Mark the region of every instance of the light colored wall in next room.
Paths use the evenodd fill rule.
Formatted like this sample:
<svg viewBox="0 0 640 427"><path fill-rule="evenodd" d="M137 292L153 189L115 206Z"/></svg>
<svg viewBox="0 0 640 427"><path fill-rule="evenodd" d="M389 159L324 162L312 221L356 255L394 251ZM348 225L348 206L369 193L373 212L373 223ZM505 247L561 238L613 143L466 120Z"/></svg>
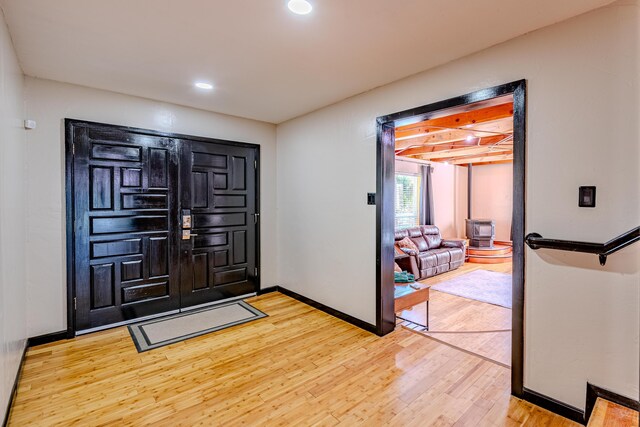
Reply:
<svg viewBox="0 0 640 427"><path fill-rule="evenodd" d="M495 236L496 240L507 241L511 240L511 231L513 196L513 164L509 163L502 164L493 164L472 166L472 217L479 219L492 219L495 223Z"/></svg>
<svg viewBox="0 0 640 427"><path fill-rule="evenodd" d="M24 236L26 229L26 156L25 131L23 127L24 113L23 93L24 79L1 10L0 12L0 421L4 418L27 338L25 276L26 271L25 258L27 253L25 249Z"/></svg>
<svg viewBox="0 0 640 427"><path fill-rule="evenodd" d="M28 320L30 336L66 330L66 281L64 167L64 118L70 118L170 132L261 144L261 287L276 286L276 146L274 125L100 90L26 77L26 104L29 117L37 122L37 128L28 133L28 230L26 235L28 259L27 290L29 303Z"/></svg>
<svg viewBox="0 0 640 427"><path fill-rule="evenodd" d="M376 117L520 79L527 79L526 230L555 238L602 242L636 226L640 217L639 174L640 61L639 46L640 5L637 0L625 0L528 34L442 66L356 96L278 126L278 272L282 286L370 323L375 323L376 291L376 208L366 204L366 193L376 190ZM527 388L579 408L584 408L587 381L638 400L640 244L620 250L602 268L594 255L526 249L525 298L525 350L524 383ZM579 185L597 185L598 206L594 209L578 208L577 193Z"/></svg>

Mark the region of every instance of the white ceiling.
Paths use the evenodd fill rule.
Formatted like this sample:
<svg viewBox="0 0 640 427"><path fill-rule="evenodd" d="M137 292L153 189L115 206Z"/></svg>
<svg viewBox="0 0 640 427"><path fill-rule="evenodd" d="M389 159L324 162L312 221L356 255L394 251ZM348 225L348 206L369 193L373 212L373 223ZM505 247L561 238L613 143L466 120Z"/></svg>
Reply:
<svg viewBox="0 0 640 427"><path fill-rule="evenodd" d="M544 26L560 21L611 2L606 0L311 0L315 10L309 15L300 16L289 13L284 0L0 0L24 72L28 75L135 95L223 113L278 123L384 84L463 56ZM205 94L193 88L193 81L211 80L217 89Z"/></svg>

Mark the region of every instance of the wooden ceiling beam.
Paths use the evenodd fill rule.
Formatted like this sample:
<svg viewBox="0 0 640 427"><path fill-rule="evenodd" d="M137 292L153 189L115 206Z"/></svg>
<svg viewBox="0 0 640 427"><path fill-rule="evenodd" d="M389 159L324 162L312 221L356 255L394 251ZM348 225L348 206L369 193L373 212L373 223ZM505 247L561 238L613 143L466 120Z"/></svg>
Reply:
<svg viewBox="0 0 640 427"><path fill-rule="evenodd" d="M465 156L476 155L480 156L485 155L490 155L494 153L499 153L504 154L513 152L513 146L504 147L496 146L497 147L485 146L477 146L461 149L445 150L422 154L419 158L423 160L448 159L452 160L457 159L461 156Z"/></svg>
<svg viewBox="0 0 640 427"><path fill-rule="evenodd" d="M513 153L505 154L500 153L493 155L484 155L475 157L463 158L454 158L446 161L449 163L455 165L472 164L502 161L509 160L513 160ZM445 161L444 159L439 161Z"/></svg>
<svg viewBox="0 0 640 427"><path fill-rule="evenodd" d="M399 150L422 145L436 145L447 144L463 140L470 135L485 138L496 136L503 136L513 133L513 123L511 119L501 119L488 123L482 124L479 129L471 128L459 130L441 130L436 133L432 132L422 136L417 136L402 140L398 140L396 134L395 149Z"/></svg>
<svg viewBox="0 0 640 427"><path fill-rule="evenodd" d="M478 146L478 141L474 140L471 142L467 142L465 138L450 141L447 145L443 144L435 145L426 145L396 150L396 155L403 156L414 156L439 151L455 149L457 145L461 149L468 147L473 147ZM480 138L479 144L482 146L492 145L504 140L507 136L501 135L485 137ZM506 140L503 145L507 145L512 144L512 140Z"/></svg>
<svg viewBox="0 0 640 427"><path fill-rule="evenodd" d="M513 103L509 102L489 107L470 111L428 120L421 122L396 128L396 138L401 138L424 134L433 133L434 127L447 128L459 128L464 126L493 121L510 117L513 115Z"/></svg>

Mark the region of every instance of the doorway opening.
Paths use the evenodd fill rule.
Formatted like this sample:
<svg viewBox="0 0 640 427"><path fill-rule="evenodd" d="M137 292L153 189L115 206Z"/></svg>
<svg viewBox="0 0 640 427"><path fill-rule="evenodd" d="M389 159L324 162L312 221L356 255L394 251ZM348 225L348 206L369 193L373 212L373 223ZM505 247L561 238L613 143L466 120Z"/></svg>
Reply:
<svg viewBox="0 0 640 427"><path fill-rule="evenodd" d="M378 118L377 223L377 283L378 287L377 328L380 336L390 332L398 325L410 328L428 337L471 353L511 369L512 394L522 396L524 255L525 81L518 81Z"/></svg>

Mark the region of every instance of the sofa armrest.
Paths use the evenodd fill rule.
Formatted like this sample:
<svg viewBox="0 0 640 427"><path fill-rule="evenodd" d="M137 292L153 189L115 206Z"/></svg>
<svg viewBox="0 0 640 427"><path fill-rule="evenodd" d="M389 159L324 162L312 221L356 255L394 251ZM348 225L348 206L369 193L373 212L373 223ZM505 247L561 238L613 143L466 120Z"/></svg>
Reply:
<svg viewBox="0 0 640 427"><path fill-rule="evenodd" d="M463 240L442 240L441 245L441 247L448 248L459 248L463 250L464 251L466 244L467 243Z"/></svg>
<svg viewBox="0 0 640 427"><path fill-rule="evenodd" d="M410 273L414 275L415 279L418 280L419 278L419 273L417 260L417 256L400 256L395 258L395 261L402 270ZM414 253L416 251L410 250Z"/></svg>
<svg viewBox="0 0 640 427"><path fill-rule="evenodd" d="M417 256L418 254L418 252L412 249L408 248L400 248L404 253L410 256Z"/></svg>

